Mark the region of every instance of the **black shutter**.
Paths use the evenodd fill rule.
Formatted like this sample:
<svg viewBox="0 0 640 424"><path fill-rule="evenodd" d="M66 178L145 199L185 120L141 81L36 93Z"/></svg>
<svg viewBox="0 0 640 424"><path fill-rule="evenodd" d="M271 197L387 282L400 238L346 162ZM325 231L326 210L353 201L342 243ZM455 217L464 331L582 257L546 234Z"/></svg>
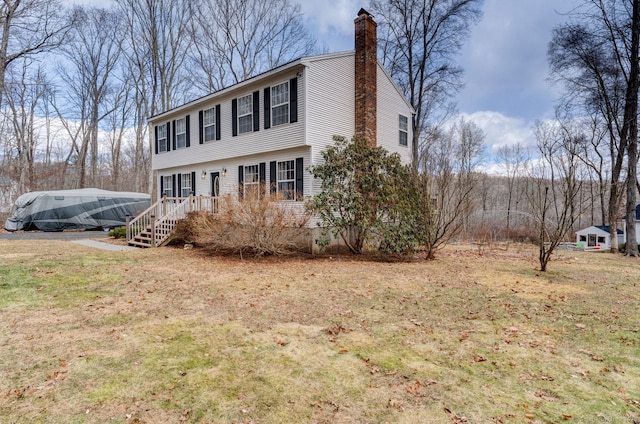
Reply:
<svg viewBox="0 0 640 424"><path fill-rule="evenodd" d="M175 150L176 150L176 123L174 119L172 122L172 131L173 129L172 136L172 149Z"/></svg>
<svg viewBox="0 0 640 424"><path fill-rule="evenodd" d="M237 103L237 99L233 99L232 102L232 136L237 136L238 134L238 128Z"/></svg>
<svg viewBox="0 0 640 424"><path fill-rule="evenodd" d="M162 175L160 175L160 197L163 197L164 195L164 179Z"/></svg>
<svg viewBox="0 0 640 424"><path fill-rule="evenodd" d="M295 163L296 171L296 179L295 184L296 196L296 200L303 200L304 193L303 174L304 176L303 159L301 156L300 158L296 158L296 165Z"/></svg>
<svg viewBox="0 0 640 424"><path fill-rule="evenodd" d="M196 189L195 191L196 185L196 173L197 172L193 171L191 173L191 191L194 196L196 195Z"/></svg>
<svg viewBox="0 0 640 424"><path fill-rule="evenodd" d="M259 162L259 197L262 198L265 193L266 179L266 164L265 162L261 162L260 164Z"/></svg>
<svg viewBox="0 0 640 424"><path fill-rule="evenodd" d="M155 154L158 154L158 127L156 124L155 129Z"/></svg>
<svg viewBox="0 0 640 424"><path fill-rule="evenodd" d="M289 112L290 123L295 123L298 119L298 85L298 81L297 77L290 80L289 94L290 96L289 102L290 114Z"/></svg>
<svg viewBox="0 0 640 424"><path fill-rule="evenodd" d="M190 147L190 115L187 115L185 119L185 129L186 133L185 138L185 147Z"/></svg>
<svg viewBox="0 0 640 424"><path fill-rule="evenodd" d="M253 94L253 131L259 131L259 91L255 91Z"/></svg>
<svg viewBox="0 0 640 424"><path fill-rule="evenodd" d="M172 197L176 197L176 174L172 174Z"/></svg>
<svg viewBox="0 0 640 424"><path fill-rule="evenodd" d="M268 87L264 89L264 126L265 130L270 128L270 87Z"/></svg>
<svg viewBox="0 0 640 424"><path fill-rule="evenodd" d="M199 111L199 144L203 144L204 140L204 131L203 114L203 110Z"/></svg>
<svg viewBox="0 0 640 424"><path fill-rule="evenodd" d="M182 174L177 174L177 196L175 197L182 197Z"/></svg>
<svg viewBox="0 0 640 424"><path fill-rule="evenodd" d="M171 149L171 123L170 121L166 123L166 151L170 151Z"/></svg>
<svg viewBox="0 0 640 424"><path fill-rule="evenodd" d="M271 161L270 164L270 193L276 193L277 189L277 178L276 161Z"/></svg>
<svg viewBox="0 0 640 424"><path fill-rule="evenodd" d="M221 138L221 126L220 122L221 122L220 114L221 108L220 104L217 104L215 108L215 122L216 140L220 140Z"/></svg>
<svg viewBox="0 0 640 424"><path fill-rule="evenodd" d="M238 167L238 191L239 199L243 199L243 191L244 177L243 173L244 169L242 165Z"/></svg>

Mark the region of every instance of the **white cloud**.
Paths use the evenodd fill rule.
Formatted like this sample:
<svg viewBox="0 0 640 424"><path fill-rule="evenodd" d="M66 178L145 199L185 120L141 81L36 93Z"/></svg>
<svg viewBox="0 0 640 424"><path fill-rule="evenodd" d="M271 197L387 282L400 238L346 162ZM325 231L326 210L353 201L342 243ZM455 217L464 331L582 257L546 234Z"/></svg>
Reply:
<svg viewBox="0 0 640 424"><path fill-rule="evenodd" d="M486 145L490 154L494 153L500 147L507 145L513 145L519 143L526 147L530 147L535 146L536 142L532 127L532 123L520 118L509 117L499 112L491 111L480 111L469 114L461 114L465 119L473 122L485 132L486 138Z"/></svg>

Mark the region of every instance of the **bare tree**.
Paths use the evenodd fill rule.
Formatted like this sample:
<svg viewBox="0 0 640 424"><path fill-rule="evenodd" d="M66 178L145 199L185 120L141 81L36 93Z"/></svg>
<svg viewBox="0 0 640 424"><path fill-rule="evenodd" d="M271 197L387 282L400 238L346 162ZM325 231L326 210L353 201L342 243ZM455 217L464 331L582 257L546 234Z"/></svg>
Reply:
<svg viewBox="0 0 640 424"><path fill-rule="evenodd" d="M583 0L580 6L572 11L570 21L555 28L549 48L549 58L554 78L564 83L567 93L564 104L568 107L577 107L591 114L598 114L607 132L610 162L608 216L611 232L611 251L617 253L617 224L620 214L618 207L622 194L620 181L625 157L631 154L631 167L637 160L637 120L638 40L638 21L636 0ZM627 203L635 203L635 199L631 199L630 184L635 194L636 180L627 180Z"/></svg>
<svg viewBox="0 0 640 424"><path fill-rule="evenodd" d="M14 146L17 157L16 167L18 184L18 195L36 188L37 181L36 170L36 158L39 141L39 132L40 126L36 121L36 110L45 97L49 87L44 73L40 67L30 72L31 60L22 61L22 66L19 73L15 70L9 73L14 80L8 88L6 98L10 113L15 142Z"/></svg>
<svg viewBox="0 0 640 424"><path fill-rule="evenodd" d="M581 182L576 178L578 163L577 155L579 150L575 138L565 137L557 126L547 123L537 122L535 129L539 152L541 157L529 170L528 186L526 191L530 209L534 217L534 221L538 231L539 258L540 270L545 272L553 253L560 243L566 239L575 222L575 202L580 189Z"/></svg>
<svg viewBox="0 0 640 424"><path fill-rule="evenodd" d="M428 137L428 127L435 126L440 118L448 116L453 109L450 101L452 95L461 88L462 69L455 65L455 58L469 32L470 26L480 18L481 0L370 0L373 13L382 17L379 34L379 42L382 52L384 64L415 110L412 122L413 138L412 143L414 167L417 167L421 143Z"/></svg>
<svg viewBox="0 0 640 424"><path fill-rule="evenodd" d="M70 66L59 65L59 71L68 91L66 94L68 107L63 113L74 117L76 121L81 121L84 128L77 151L78 187L85 187L89 184L96 184L98 175L99 137L100 122L113 111L112 105L107 105L105 101L114 84L114 79L122 52L121 46L120 15L116 12L103 9L77 7L74 11L78 24L73 28L71 41L64 46L63 52ZM87 173L87 158L89 163L89 172Z"/></svg>
<svg viewBox="0 0 640 424"><path fill-rule="evenodd" d="M195 85L208 92L215 91L238 82L302 56L309 55L314 51L315 42L303 26L300 4L293 4L288 0L258 0L249 2L245 0L204 0L193 5L193 25L191 29L194 40L191 58L200 73L193 73Z"/></svg>
<svg viewBox="0 0 640 424"><path fill-rule="evenodd" d="M136 66L140 75L139 83L143 83L149 99L146 117L165 111L182 103L193 94L184 75L188 72L184 65L193 41L189 34L189 21L193 18L190 14L190 0L117 0L121 14L126 20L128 60L132 61Z"/></svg>
<svg viewBox="0 0 640 424"><path fill-rule="evenodd" d="M518 194L516 191L516 184L522 175L528 156L526 149L523 144L517 143L512 145L504 145L497 149L497 156L499 165L506 178L507 186L507 203L506 228L507 240L509 240L511 229L511 217L513 204Z"/></svg>
<svg viewBox="0 0 640 424"><path fill-rule="evenodd" d="M419 230L421 239L425 246L428 259L433 259L437 250L444 246L461 231L474 206L473 201L473 193L478 180L476 172L479 164L485 136L481 129L474 123L461 119L446 133L440 133L438 137L431 138L423 147L419 167L425 171L417 175L421 213L422 217Z"/></svg>
<svg viewBox="0 0 640 424"><path fill-rule="evenodd" d="M126 80L130 83L131 97L135 104L132 122L135 134L134 161L134 177L136 190L151 192L155 187L150 169L151 142L147 134L147 118L178 105L193 95L193 84L190 84L186 75L189 71L185 65L194 39L189 36L190 20L194 18L190 13L190 0L115 0L123 18L126 35L124 42L128 67Z"/></svg>
<svg viewBox="0 0 640 424"><path fill-rule="evenodd" d="M122 185L121 177L123 164L122 158L123 150L123 142L131 121L130 116L133 110L134 103L130 97L132 93L126 82L121 82L120 87L112 91L106 100L112 112L106 118L106 129L108 132L108 140L110 156L110 189L115 190L122 190ZM130 191L134 190L133 186L126 188Z"/></svg>
<svg viewBox="0 0 640 424"><path fill-rule="evenodd" d="M55 49L60 46L71 26L71 22L64 16L61 4L58 0L3 0L0 4L0 25L2 26L0 36L0 107L2 104L6 73L9 65L18 59L32 56Z"/></svg>
<svg viewBox="0 0 640 424"><path fill-rule="evenodd" d="M626 187L627 199L626 210L627 214L626 225L626 255L636 257L640 255L636 236L636 196L638 153L638 101L640 70L640 0L633 0L631 19L631 44L629 48L630 63L629 78L625 97L624 122L628 122L627 149L627 182Z"/></svg>

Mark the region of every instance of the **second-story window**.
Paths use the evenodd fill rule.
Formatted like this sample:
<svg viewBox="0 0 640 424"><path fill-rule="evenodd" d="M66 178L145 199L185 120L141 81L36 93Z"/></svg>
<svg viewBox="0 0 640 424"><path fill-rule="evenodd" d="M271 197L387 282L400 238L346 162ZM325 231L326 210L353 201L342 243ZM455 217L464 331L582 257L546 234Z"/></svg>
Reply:
<svg viewBox="0 0 640 424"><path fill-rule="evenodd" d="M399 115L399 144L402 146L408 146L408 117L403 115Z"/></svg>
<svg viewBox="0 0 640 424"><path fill-rule="evenodd" d="M243 97L238 98L238 131L240 134L249 132L253 131L253 108L252 95L248 95Z"/></svg>
<svg viewBox="0 0 640 424"><path fill-rule="evenodd" d="M186 118L175 120L176 124L175 132L176 131L175 137L176 137L176 148L182 148L186 147Z"/></svg>
<svg viewBox="0 0 640 424"><path fill-rule="evenodd" d="M204 141L207 142L215 140L216 136L216 130L215 125L216 123L215 108L211 108L203 111L203 117Z"/></svg>
<svg viewBox="0 0 640 424"><path fill-rule="evenodd" d="M164 124L162 125L157 126L158 142L158 151L161 152L166 152L167 150L167 125Z"/></svg>
<svg viewBox="0 0 640 424"><path fill-rule="evenodd" d="M288 123L289 121L289 82L284 82L271 88L271 103L272 125L275 126Z"/></svg>

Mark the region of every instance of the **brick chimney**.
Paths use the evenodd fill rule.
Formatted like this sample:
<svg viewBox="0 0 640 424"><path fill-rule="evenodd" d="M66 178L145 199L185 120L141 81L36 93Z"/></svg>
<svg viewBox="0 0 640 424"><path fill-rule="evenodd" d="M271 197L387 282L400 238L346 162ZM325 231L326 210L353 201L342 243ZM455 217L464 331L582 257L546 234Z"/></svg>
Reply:
<svg viewBox="0 0 640 424"><path fill-rule="evenodd" d="M359 9L358 16L354 21L355 25L355 136L366 138L371 146L376 146L377 124L377 31L377 24L370 13L363 9Z"/></svg>

